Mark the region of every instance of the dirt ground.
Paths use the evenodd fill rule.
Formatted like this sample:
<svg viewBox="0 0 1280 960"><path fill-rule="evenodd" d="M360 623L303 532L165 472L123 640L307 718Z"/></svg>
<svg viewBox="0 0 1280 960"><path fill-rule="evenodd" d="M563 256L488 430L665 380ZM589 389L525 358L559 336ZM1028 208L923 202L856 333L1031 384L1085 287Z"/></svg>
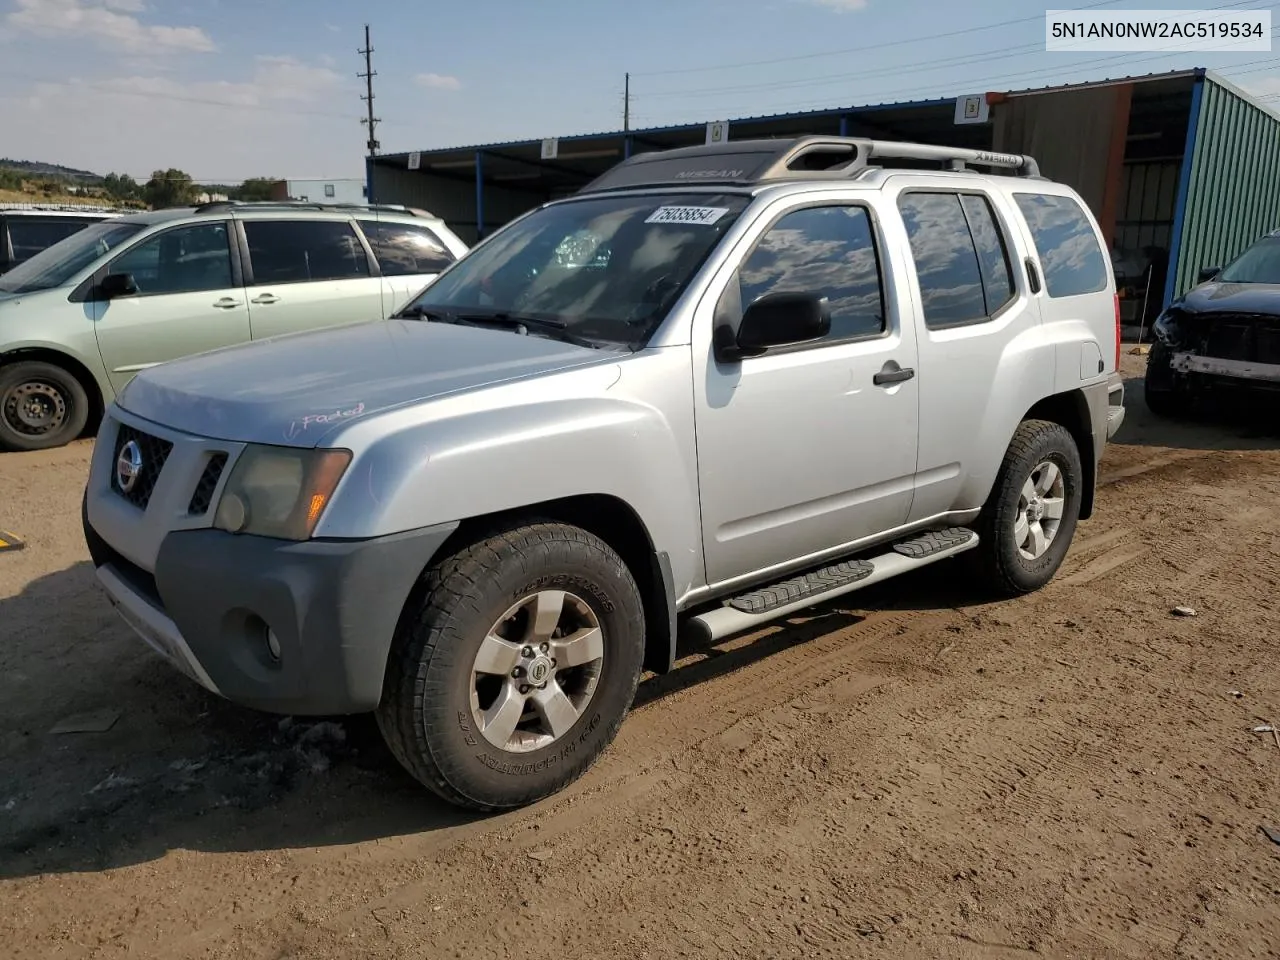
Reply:
<svg viewBox="0 0 1280 960"><path fill-rule="evenodd" d="M27 550L0 556L0 952L10 957L316 958L815 957L1274 957L1280 955L1280 849L1260 828L1280 826L1280 745L1251 728L1280 717L1277 647L1280 550L1280 429L1273 414L1218 412L1192 425L1152 422L1131 380L1128 422L1106 456L1095 518L1082 525L1060 576L1040 593L1011 603L974 605L947 564L817 609L812 616L686 656L673 675L646 681L615 745L588 776L565 793L528 810L492 818L471 818L431 799L396 768L368 720L285 722L217 702L158 661L118 621L95 587L77 523L88 444L40 455L0 455L0 526L28 536ZM104 708L120 716L106 733L52 734L60 719ZM1125 356L1127 373L1140 375L1143 358Z"/></svg>

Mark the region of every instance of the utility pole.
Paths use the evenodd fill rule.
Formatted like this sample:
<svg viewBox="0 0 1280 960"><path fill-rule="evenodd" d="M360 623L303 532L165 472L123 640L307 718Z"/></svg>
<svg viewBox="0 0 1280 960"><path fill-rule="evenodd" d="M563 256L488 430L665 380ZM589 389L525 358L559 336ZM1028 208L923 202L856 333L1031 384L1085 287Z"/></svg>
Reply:
<svg viewBox="0 0 1280 960"><path fill-rule="evenodd" d="M370 26L366 23L364 27L365 41L365 48L357 51L365 57L365 72L356 75L366 81L366 94L360 98L367 103L367 117L361 119L361 124L368 126L368 136L367 145L370 157L376 155L380 145L376 137L376 124L381 121L374 116L373 107L374 100L373 85L373 77L377 75L372 68L372 56L373 50L370 40Z"/></svg>
<svg viewBox="0 0 1280 960"><path fill-rule="evenodd" d="M625 75L624 96L624 135L629 134L630 126L630 85L629 83L630 75L628 71Z"/></svg>

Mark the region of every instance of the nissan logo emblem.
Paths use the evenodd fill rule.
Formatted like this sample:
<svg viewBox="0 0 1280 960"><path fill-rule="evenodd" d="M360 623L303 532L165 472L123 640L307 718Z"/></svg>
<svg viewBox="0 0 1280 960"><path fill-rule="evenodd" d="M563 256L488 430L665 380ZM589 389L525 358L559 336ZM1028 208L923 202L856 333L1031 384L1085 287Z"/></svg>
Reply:
<svg viewBox="0 0 1280 960"><path fill-rule="evenodd" d="M119 454L116 463L116 478L121 491L127 494L131 492L137 484L138 480L143 468L143 461L141 449L136 441L131 440L124 445Z"/></svg>

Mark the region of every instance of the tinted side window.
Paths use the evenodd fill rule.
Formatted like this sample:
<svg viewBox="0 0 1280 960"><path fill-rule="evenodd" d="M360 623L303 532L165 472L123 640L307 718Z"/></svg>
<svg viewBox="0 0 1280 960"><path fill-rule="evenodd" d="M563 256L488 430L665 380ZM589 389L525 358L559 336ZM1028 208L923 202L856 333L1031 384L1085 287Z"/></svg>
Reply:
<svg viewBox="0 0 1280 960"><path fill-rule="evenodd" d="M899 198L899 206L909 237L922 297L926 327L935 328L982 321L988 316L977 251L959 195L939 193L906 193Z"/></svg>
<svg viewBox="0 0 1280 960"><path fill-rule="evenodd" d="M384 275L391 276L438 273L453 262L454 257L434 234L424 227L362 220L360 224L374 252L375 257Z"/></svg>
<svg viewBox="0 0 1280 960"><path fill-rule="evenodd" d="M363 247L351 224L345 221L304 220L298 221L268 221L248 220L244 223L255 285L363 278L370 276L369 263Z"/></svg>
<svg viewBox="0 0 1280 960"><path fill-rule="evenodd" d="M1063 297L1104 291L1107 285L1106 263L1093 230L1079 204L1069 197L1019 193L1015 197L1031 232L1040 257L1047 292L1049 297Z"/></svg>
<svg viewBox="0 0 1280 960"><path fill-rule="evenodd" d="M109 268L110 273L127 273L132 275L142 296L225 289L233 286L228 229L224 222L199 224L171 229L142 242L112 261Z"/></svg>
<svg viewBox="0 0 1280 960"><path fill-rule="evenodd" d="M82 221L67 221L43 218L16 217L9 220L9 232L13 250L14 261L18 262L31 258L36 254L84 228L88 224Z"/></svg>
<svg viewBox="0 0 1280 960"><path fill-rule="evenodd" d="M867 210L854 205L803 209L786 214L769 229L739 269L741 302L744 309L762 296L777 292L818 294L828 298L831 311L831 329L828 341L879 334L885 327L879 267L873 232Z"/></svg>
<svg viewBox="0 0 1280 960"><path fill-rule="evenodd" d="M983 287L987 315L992 316L1013 298L1015 291L1006 246L993 210L988 199L982 196L965 194L960 197L978 257Z"/></svg>

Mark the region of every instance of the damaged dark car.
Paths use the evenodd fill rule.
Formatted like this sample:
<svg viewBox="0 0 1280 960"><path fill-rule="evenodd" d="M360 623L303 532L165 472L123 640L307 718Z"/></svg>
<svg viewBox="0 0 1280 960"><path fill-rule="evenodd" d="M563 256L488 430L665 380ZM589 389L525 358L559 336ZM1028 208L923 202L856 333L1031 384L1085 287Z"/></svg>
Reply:
<svg viewBox="0 0 1280 960"><path fill-rule="evenodd" d="M1174 416L1188 412L1200 397L1211 392L1242 391L1280 391L1280 230L1258 240L1227 266L1201 269L1199 285L1171 304L1155 321L1145 380L1147 406L1159 416Z"/></svg>

